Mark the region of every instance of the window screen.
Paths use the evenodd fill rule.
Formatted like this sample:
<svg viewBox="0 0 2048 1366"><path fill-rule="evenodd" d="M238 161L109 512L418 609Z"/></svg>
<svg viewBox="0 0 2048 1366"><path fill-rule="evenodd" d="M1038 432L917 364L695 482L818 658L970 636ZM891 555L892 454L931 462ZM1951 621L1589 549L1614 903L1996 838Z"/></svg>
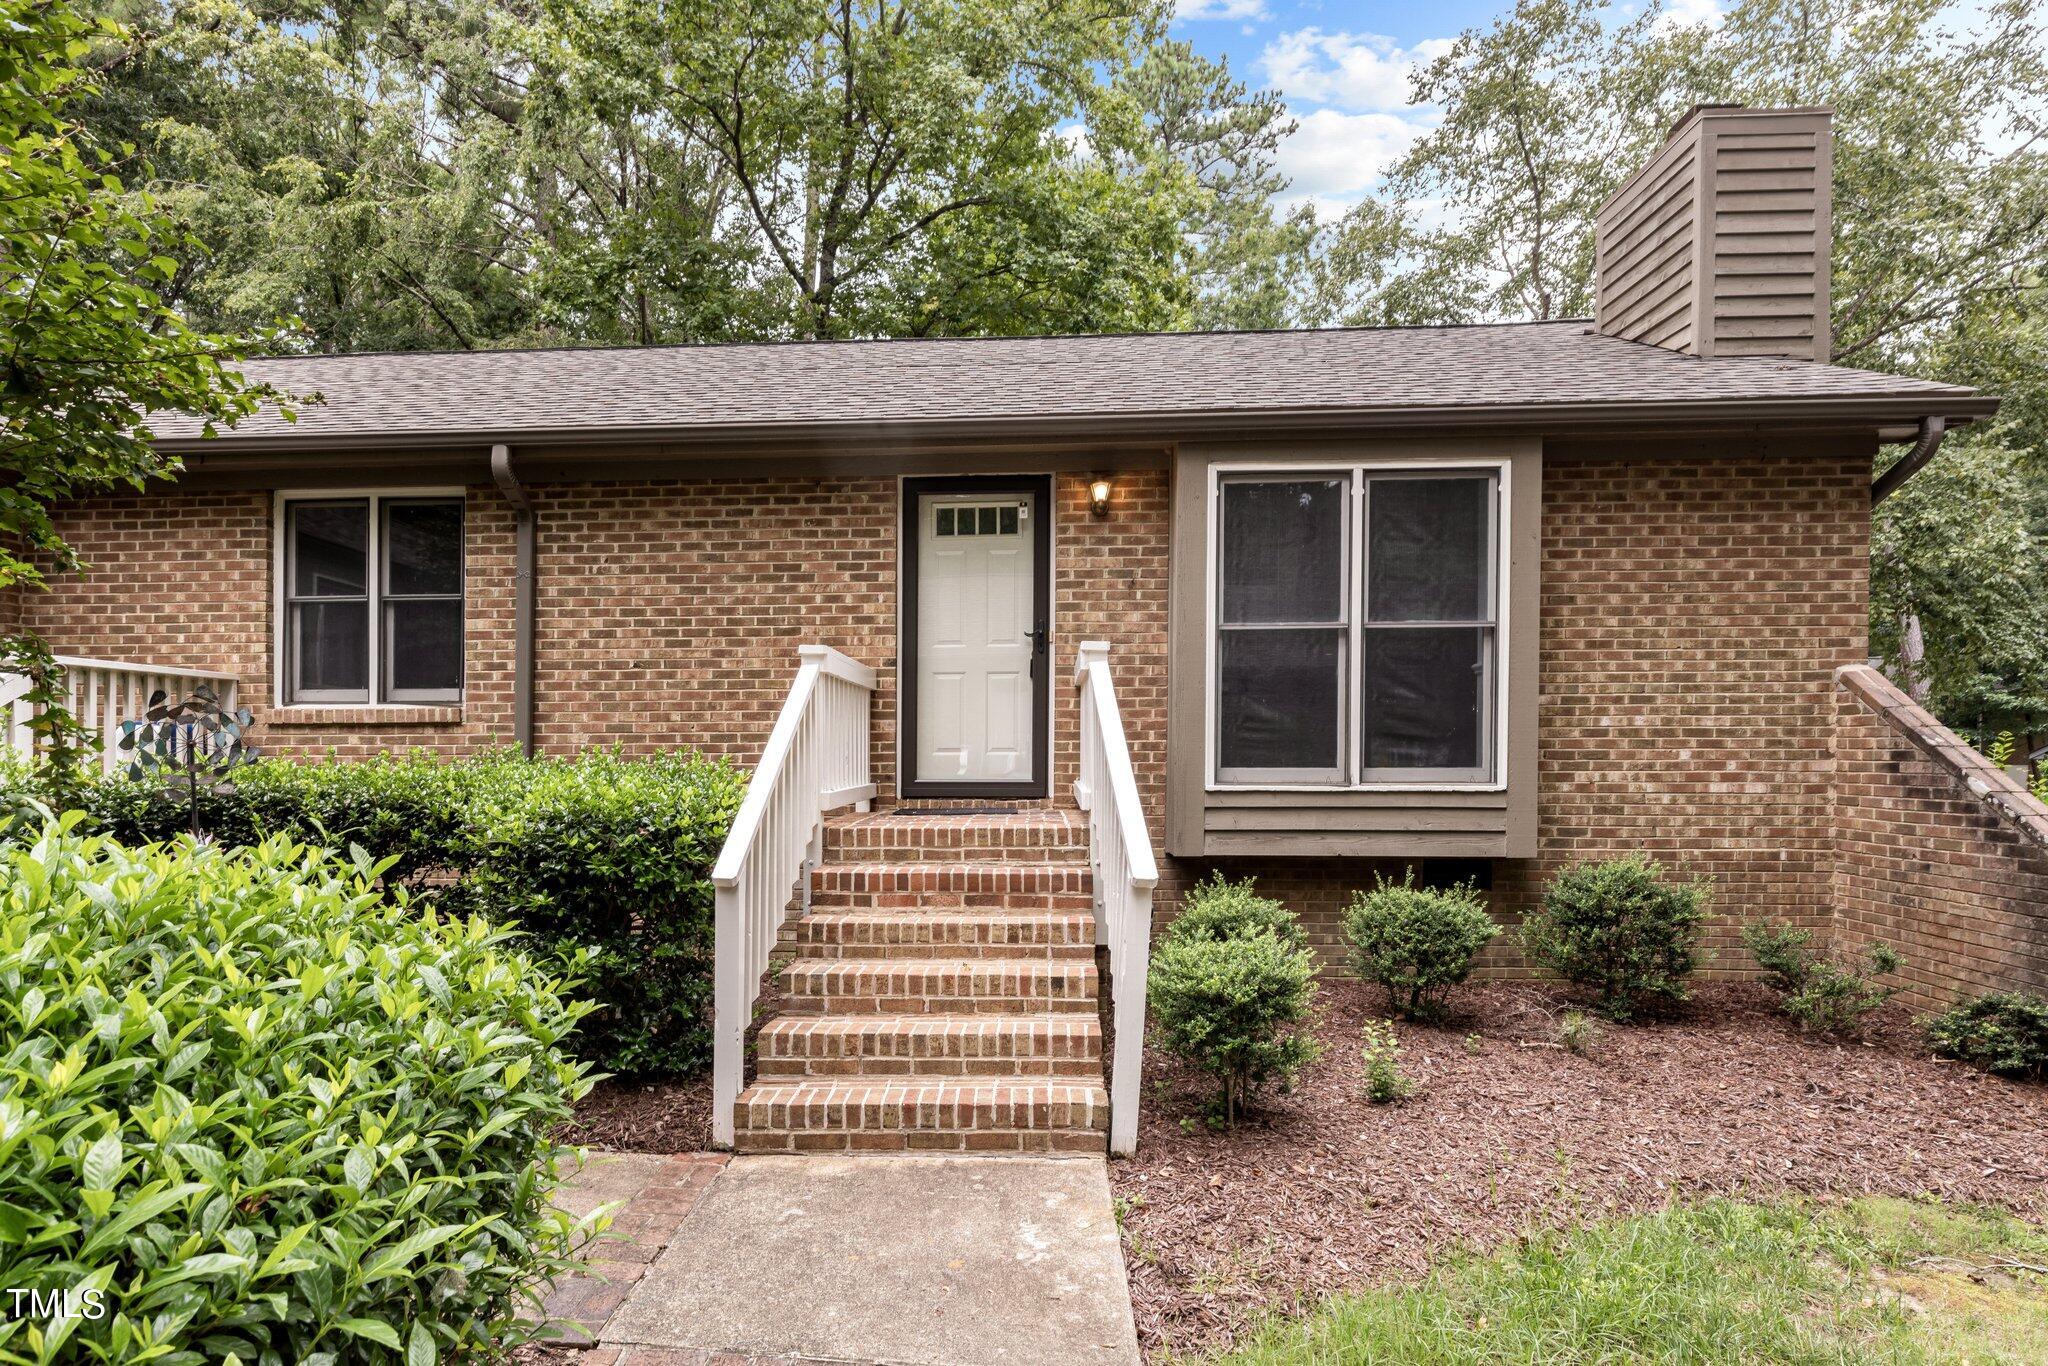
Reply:
<svg viewBox="0 0 2048 1366"><path fill-rule="evenodd" d="M297 703L434 702L460 700L463 654L463 508L460 500L375 498L292 501L286 504L284 596L287 699Z"/></svg>
<svg viewBox="0 0 2048 1366"><path fill-rule="evenodd" d="M1497 673L1498 478L1493 474L1359 470L1340 474L1226 475L1219 484L1216 670L1216 778L1225 784L1361 784L1489 780L1494 770Z"/></svg>

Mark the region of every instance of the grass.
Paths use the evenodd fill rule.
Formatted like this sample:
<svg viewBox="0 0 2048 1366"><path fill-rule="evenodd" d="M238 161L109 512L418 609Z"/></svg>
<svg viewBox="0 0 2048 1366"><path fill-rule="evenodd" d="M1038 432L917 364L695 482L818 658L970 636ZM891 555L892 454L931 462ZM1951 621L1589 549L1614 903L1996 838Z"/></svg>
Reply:
<svg viewBox="0 0 2048 1366"><path fill-rule="evenodd" d="M1723 1362L1838 1363L2028 1363L2048 1359L2048 1233L2003 1214L1931 1203L1872 1198L1836 1205L1797 1203L1763 1206L1715 1200L1565 1233L1545 1234L1491 1256L1458 1260L1413 1287L1331 1300L1303 1322L1277 1321L1224 1361L1240 1366L1293 1364Z"/></svg>

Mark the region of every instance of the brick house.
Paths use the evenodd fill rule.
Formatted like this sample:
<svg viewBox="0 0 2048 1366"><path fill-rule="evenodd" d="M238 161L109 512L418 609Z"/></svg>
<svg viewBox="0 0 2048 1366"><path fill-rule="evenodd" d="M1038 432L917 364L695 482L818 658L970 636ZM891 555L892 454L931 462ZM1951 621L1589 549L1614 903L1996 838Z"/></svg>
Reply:
<svg viewBox="0 0 2048 1366"><path fill-rule="evenodd" d="M0 608L68 654L132 666L92 672L95 712L142 674L232 679L273 755L700 747L761 771L720 880L720 1133L746 1147L1102 1147L1108 1116L1095 946L1117 999L1116 1147L1134 1131L1146 925L1210 867L1251 874L1301 912L1327 955L1347 898L1379 868L1481 880L1510 919L1564 863L1641 849L1715 879L1724 968L1734 924L1758 916L1908 942L1917 996L2048 980L2048 812L1994 771L1961 773L1936 724L1859 664L1865 659L1872 459L1881 443L1914 440L1923 460L1944 431L1995 411L1976 391L1828 365L1829 138L1825 111L1695 110L1599 215L1596 320L1473 327L310 357L252 363L251 375L325 400L206 439L171 421L158 434L186 465L174 487L80 501L60 521L90 570ZM740 1035L776 939L798 950L743 1095ZM1488 970L1520 969L1505 939Z"/></svg>

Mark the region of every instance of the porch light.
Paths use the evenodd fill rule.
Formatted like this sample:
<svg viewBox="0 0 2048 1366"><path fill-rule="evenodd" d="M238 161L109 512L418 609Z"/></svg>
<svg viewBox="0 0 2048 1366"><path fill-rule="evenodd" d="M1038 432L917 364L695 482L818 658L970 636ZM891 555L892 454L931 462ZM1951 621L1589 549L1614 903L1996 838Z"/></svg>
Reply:
<svg viewBox="0 0 2048 1366"><path fill-rule="evenodd" d="M1107 518L1112 485L1110 479L1098 477L1090 484L1090 497L1092 513L1096 519Z"/></svg>

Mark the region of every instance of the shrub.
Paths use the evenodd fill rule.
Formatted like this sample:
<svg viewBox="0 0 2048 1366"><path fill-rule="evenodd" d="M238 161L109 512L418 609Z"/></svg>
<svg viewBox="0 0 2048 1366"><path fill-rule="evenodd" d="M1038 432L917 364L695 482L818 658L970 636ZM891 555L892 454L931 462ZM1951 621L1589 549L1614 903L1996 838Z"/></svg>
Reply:
<svg viewBox="0 0 2048 1366"><path fill-rule="evenodd" d="M134 849L78 833L71 815L0 856L0 1285L44 1292L99 1290L106 1316L68 1319L64 1359L270 1362L417 1361L486 1355L525 1332L508 1321L589 1231L549 1205L560 1150L546 1137L590 1083L560 1046L588 1007L568 1001L568 983L485 923L424 913L378 892L369 863L350 866L280 838L239 852L190 844ZM30 1319L0 1321L0 1356L36 1358Z"/></svg>
<svg viewBox="0 0 2048 1366"><path fill-rule="evenodd" d="M1148 978L1149 1011L1158 1045L1218 1080L1221 1087L1218 1104L1224 1124L1232 1123L1264 1085L1277 1081L1284 1088L1320 1051L1309 1030L1315 996L1315 960L1311 950L1291 947L1267 929L1226 938L1167 937L1153 957Z"/></svg>
<svg viewBox="0 0 2048 1366"><path fill-rule="evenodd" d="M2048 1078L2048 999L2019 992L1995 992L1969 999L1925 1022L1924 1027L1929 1043L1939 1055L1955 1058L1996 1074L2039 1079Z"/></svg>
<svg viewBox="0 0 2048 1366"><path fill-rule="evenodd" d="M1402 1071L1399 1065L1402 1051L1392 1025L1379 1021L1368 1021L1362 1028L1363 1059L1366 1072L1365 1098L1372 1104L1389 1104L1413 1095L1415 1085Z"/></svg>
<svg viewBox="0 0 2048 1366"><path fill-rule="evenodd" d="M1596 1019L1582 1011L1576 1009L1563 1011L1557 1026L1557 1042L1563 1051L1579 1057L1590 1057L1602 1041L1603 1033Z"/></svg>
<svg viewBox="0 0 2048 1366"><path fill-rule="evenodd" d="M609 1071L631 1074L679 1074L709 1065L715 935L714 890L708 876L745 789L732 766L689 758L635 761L595 755L575 764L533 765L521 790L481 788L465 811L466 873L457 890L460 903L523 927L559 951L587 951L603 1009L586 1022L577 1048Z"/></svg>
<svg viewBox="0 0 2048 1366"><path fill-rule="evenodd" d="M1763 970L1767 984L1780 993L1780 1008L1806 1032L1839 1033L1849 1029L1892 996L1897 989L1877 986L1871 979L1897 971L1901 961L1890 947L1881 943L1870 945L1863 964L1846 961L1814 944L1811 932L1771 922L1759 922L1743 927L1742 940Z"/></svg>
<svg viewBox="0 0 2048 1366"><path fill-rule="evenodd" d="M1362 978L1383 985L1394 1009L1407 1019L1431 1019L1441 1015L1443 993L1469 976L1475 955L1501 932L1488 913L1484 896L1470 883L1439 890L1416 887L1412 867L1397 884L1375 874L1374 889L1355 893L1344 924L1353 966Z"/></svg>
<svg viewBox="0 0 2048 1366"><path fill-rule="evenodd" d="M1219 939L1236 937L1264 930L1272 933L1289 949L1307 949L1308 939L1296 916L1279 901L1256 894L1254 877L1231 883L1219 872L1190 889L1184 896L1181 909L1169 926L1168 934L1182 940Z"/></svg>
<svg viewBox="0 0 2048 1366"><path fill-rule="evenodd" d="M358 845L387 865L383 879L450 908L526 929L547 952L591 951L590 990L602 1007L577 1035L577 1052L608 1071L646 1075L688 1072L708 1063L715 918L709 872L744 793L744 778L731 764L683 754L633 760L600 751L569 760L529 760L507 752L452 762L421 755L319 765L263 760L237 768L232 782L201 791L201 822L210 838L227 845L248 845L274 833L340 850ZM185 828L188 792L119 777L93 783L86 803L97 827L130 844L167 840Z"/></svg>
<svg viewBox="0 0 2048 1366"><path fill-rule="evenodd" d="M1650 1006L1686 1000L1686 979L1700 963L1699 941L1710 889L1705 882L1670 882L1659 862L1640 855L1572 866L1560 872L1545 889L1542 906L1521 928L1529 956L1571 984L1593 993L1598 1010L1611 1019L1626 1022Z"/></svg>

